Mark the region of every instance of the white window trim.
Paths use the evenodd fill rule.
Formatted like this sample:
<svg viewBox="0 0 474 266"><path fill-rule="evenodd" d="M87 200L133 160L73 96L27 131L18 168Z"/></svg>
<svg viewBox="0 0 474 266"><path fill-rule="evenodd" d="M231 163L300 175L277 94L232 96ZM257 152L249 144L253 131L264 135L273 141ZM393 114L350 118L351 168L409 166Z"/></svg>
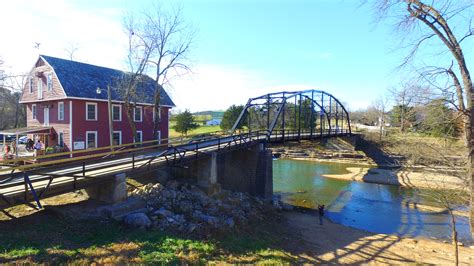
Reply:
<svg viewBox="0 0 474 266"><path fill-rule="evenodd" d="M143 120L143 107L141 106L137 106L132 110L134 110L133 114L134 116L133 115L134 122L142 122ZM136 109L140 109L141 110L140 115L140 120L139 120L134 119L136 118L135 111L136 113Z"/></svg>
<svg viewBox="0 0 474 266"><path fill-rule="evenodd" d="M52 73L48 73L46 76L47 82L47 89L48 91L52 91L53 87L52 80L53 76L52 78Z"/></svg>
<svg viewBox="0 0 474 266"><path fill-rule="evenodd" d="M37 98L41 100L42 98L43 100L43 88L42 84L43 84L42 80L40 77L36 80L38 81L37 87L38 91L37 96L38 96Z"/></svg>
<svg viewBox="0 0 474 266"><path fill-rule="evenodd" d="M43 125L45 126L49 126L51 122L50 109L49 107L44 107L43 110ZM46 117L48 118L46 121Z"/></svg>
<svg viewBox="0 0 474 266"><path fill-rule="evenodd" d="M119 134L119 144L117 145L122 145L123 144L122 141L122 131L113 131L114 134L117 133Z"/></svg>
<svg viewBox="0 0 474 266"><path fill-rule="evenodd" d="M86 102L85 106L86 114L85 113L86 117L86 121L97 121L98 115L98 107L97 103L93 102ZM88 119L88 106L90 105L94 105L95 107L95 118L93 119Z"/></svg>
<svg viewBox="0 0 474 266"><path fill-rule="evenodd" d="M31 76L29 79L29 93L32 94L33 94L33 79Z"/></svg>
<svg viewBox="0 0 474 266"><path fill-rule="evenodd" d="M139 140L140 143L143 142L143 131L139 130L138 131L137 129L136 134L140 133L140 142ZM134 141L135 143L136 141L135 135L133 139Z"/></svg>
<svg viewBox="0 0 474 266"><path fill-rule="evenodd" d="M31 110L32 112L32 119L37 119L37 106L36 104L32 104ZM34 109L34 113L33 111Z"/></svg>
<svg viewBox="0 0 474 266"><path fill-rule="evenodd" d="M89 140L88 135L92 133L95 134L95 147L91 148L94 149L92 148L97 148L98 146L98 141L97 143L98 138L98 134L97 131L86 131L86 141L85 146L86 146L85 148L87 149L92 149L90 148L88 146Z"/></svg>
<svg viewBox="0 0 474 266"><path fill-rule="evenodd" d="M58 121L64 121L65 117L65 107L64 102L58 102ZM63 115L61 119L60 113L61 115L61 105L62 107L62 111Z"/></svg>
<svg viewBox="0 0 474 266"><path fill-rule="evenodd" d="M69 148L68 146L69 151L73 151L73 119L72 114L73 112L72 101L69 101ZM70 155L70 158L74 157L73 156L72 152Z"/></svg>
<svg viewBox="0 0 474 266"><path fill-rule="evenodd" d="M161 143L161 131L159 130L157 130L158 139L158 143L156 144L160 145Z"/></svg>
<svg viewBox="0 0 474 266"><path fill-rule="evenodd" d="M61 141L61 137L60 137L62 133L63 139L63 146L62 147L66 146L65 145L64 136L65 135L63 131L62 131L58 133L58 145L61 146L60 143L61 145L60 139Z"/></svg>
<svg viewBox="0 0 474 266"><path fill-rule="evenodd" d="M158 122L161 122L161 106L158 106ZM153 124L156 120L156 115L157 111L153 106Z"/></svg>
<svg viewBox="0 0 474 266"><path fill-rule="evenodd" d="M117 122L123 121L122 120L122 105L117 104L113 104L112 107L112 121ZM117 120L114 119L113 112L113 108L115 107L119 107L119 119Z"/></svg>

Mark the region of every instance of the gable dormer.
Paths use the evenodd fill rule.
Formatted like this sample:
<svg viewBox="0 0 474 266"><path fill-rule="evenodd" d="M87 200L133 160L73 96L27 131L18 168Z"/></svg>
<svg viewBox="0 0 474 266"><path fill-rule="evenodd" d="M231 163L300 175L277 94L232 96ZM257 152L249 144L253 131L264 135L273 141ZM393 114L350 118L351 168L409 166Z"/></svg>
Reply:
<svg viewBox="0 0 474 266"><path fill-rule="evenodd" d="M55 73L53 68L40 56L32 69L29 73L23 88L22 95L20 102L24 103L40 101L44 101L62 99L66 98L64 91Z"/></svg>

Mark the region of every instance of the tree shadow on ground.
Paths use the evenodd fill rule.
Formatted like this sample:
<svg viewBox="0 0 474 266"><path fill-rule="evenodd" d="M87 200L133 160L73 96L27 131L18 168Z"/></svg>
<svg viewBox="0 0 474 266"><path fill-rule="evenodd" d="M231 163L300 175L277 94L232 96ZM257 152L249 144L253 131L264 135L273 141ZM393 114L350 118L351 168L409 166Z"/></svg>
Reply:
<svg viewBox="0 0 474 266"><path fill-rule="evenodd" d="M294 211L295 215L306 217L293 220L287 218L287 214L274 216L244 228L214 234L203 237L192 234L178 234L154 230L134 229L126 228L116 221L89 219L73 219L48 210L43 210L27 216L0 222L0 246L2 250L0 257L0 263L32 262L37 263L64 263L68 262L91 263L128 263L132 262L149 263L201 263L213 261L223 261L235 263L253 263L257 262L280 263L311 263L326 262L333 263L350 262L354 256L358 256L357 263L369 262L380 256L389 256L392 262L412 262L412 260L391 254L387 254L386 249L396 242L398 238L386 237L377 237L373 234L363 232L331 236L315 223L317 218L309 210L304 214ZM311 241L312 237L323 237L328 239L327 245ZM383 241L386 245L373 247L369 241ZM360 240L372 236L374 240ZM324 258L319 257L324 254Z"/></svg>

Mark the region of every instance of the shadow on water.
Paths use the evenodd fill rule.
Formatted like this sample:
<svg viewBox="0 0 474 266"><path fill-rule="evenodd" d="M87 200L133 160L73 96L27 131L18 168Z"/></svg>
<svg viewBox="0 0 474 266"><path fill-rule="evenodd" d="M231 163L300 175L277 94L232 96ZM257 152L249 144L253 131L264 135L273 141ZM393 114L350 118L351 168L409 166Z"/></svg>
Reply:
<svg viewBox="0 0 474 266"><path fill-rule="evenodd" d="M352 165L348 165L329 163L321 163L293 160L279 160L274 162L274 189L276 194L282 195L283 200L291 204L310 208L314 208L319 204L325 204L327 208L327 217L337 223L372 232L390 234L402 236L449 239L451 235L450 218L447 213L436 213L423 211L415 208L411 208L409 203L416 203L426 205L433 205L432 201L413 189L398 186L377 184L325 178L323 174L342 174L347 173L346 168ZM470 239L469 225L467 217L457 216L457 226L459 234L459 238L463 240Z"/></svg>

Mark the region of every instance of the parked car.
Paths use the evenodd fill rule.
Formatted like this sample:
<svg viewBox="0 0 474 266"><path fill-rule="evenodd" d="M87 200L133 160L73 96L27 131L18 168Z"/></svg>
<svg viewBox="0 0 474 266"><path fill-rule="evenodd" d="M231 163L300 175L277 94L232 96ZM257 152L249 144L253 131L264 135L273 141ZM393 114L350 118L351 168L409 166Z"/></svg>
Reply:
<svg viewBox="0 0 474 266"><path fill-rule="evenodd" d="M19 143L22 144L26 144L28 140L28 137L27 136L23 136L19 138Z"/></svg>
<svg viewBox="0 0 474 266"><path fill-rule="evenodd" d="M11 142L15 140L16 140L15 135L5 135L5 138L6 142ZM4 135L2 134L0 134L0 142L3 142Z"/></svg>

